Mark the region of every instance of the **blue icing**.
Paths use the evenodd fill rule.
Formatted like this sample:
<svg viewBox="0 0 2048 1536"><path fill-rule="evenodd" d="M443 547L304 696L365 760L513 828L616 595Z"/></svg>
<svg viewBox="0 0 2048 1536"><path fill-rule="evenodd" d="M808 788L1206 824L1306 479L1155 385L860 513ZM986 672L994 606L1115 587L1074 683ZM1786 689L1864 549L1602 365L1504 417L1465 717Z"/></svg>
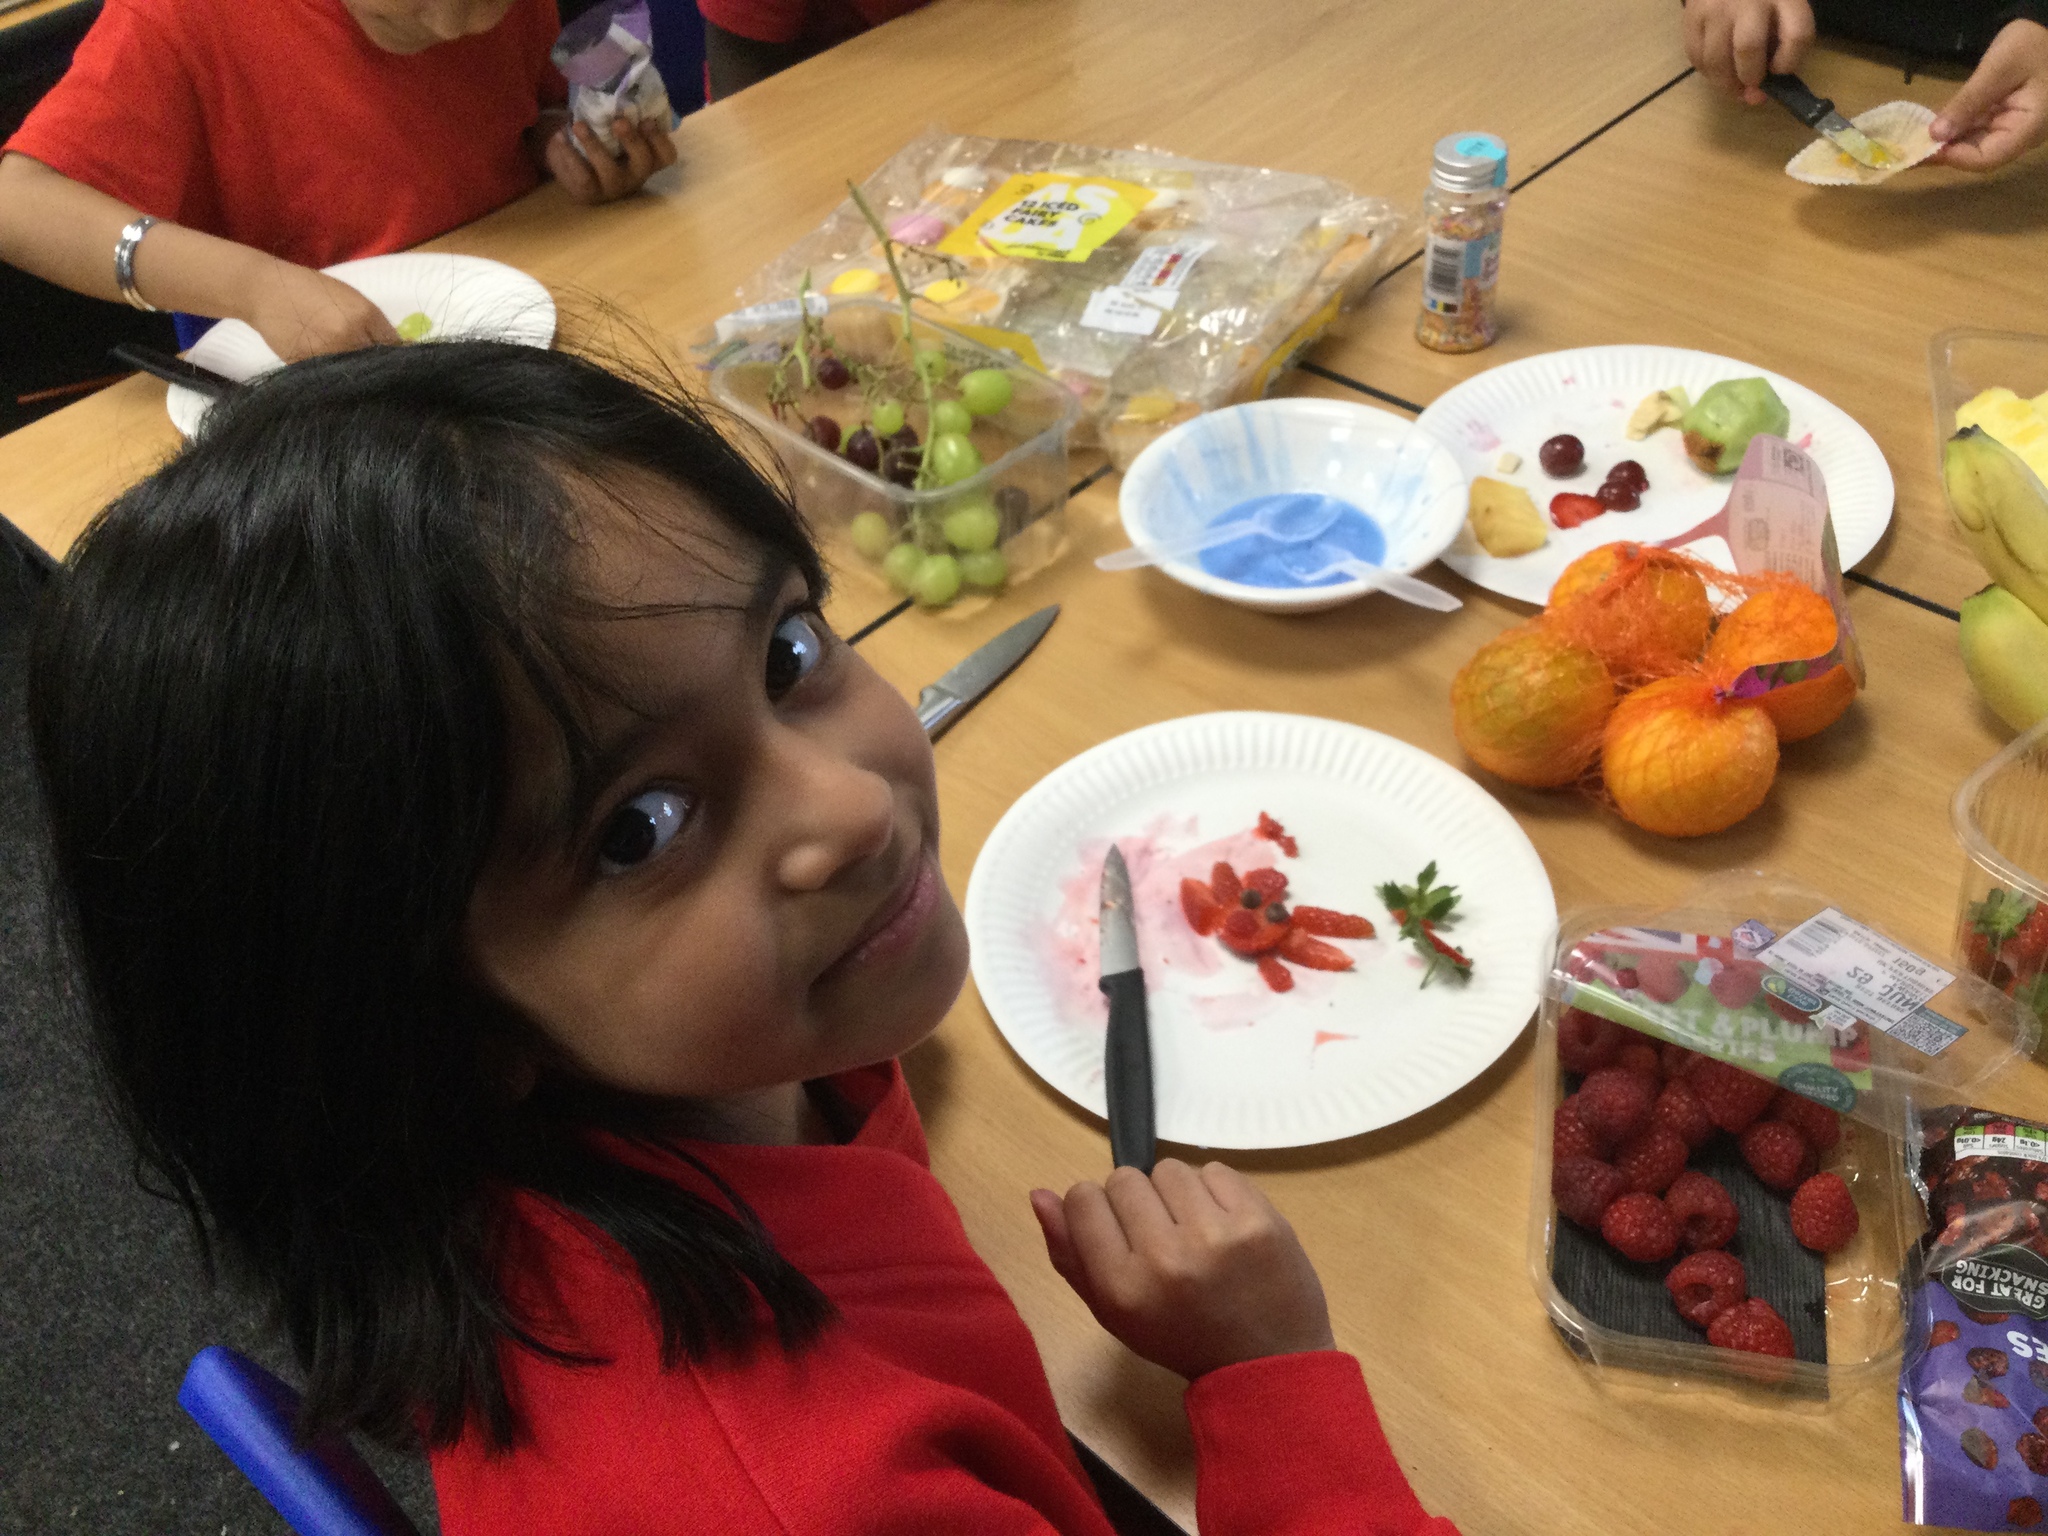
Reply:
<svg viewBox="0 0 2048 1536"><path fill-rule="evenodd" d="M1262 516L1267 526L1306 533L1329 516L1328 525L1308 542L1287 542L1264 533L1251 533L1198 553L1197 562L1207 574L1246 585L1272 588L1337 585L1354 579L1339 571L1313 582L1303 582L1292 573L1294 568L1316 570L1332 557L1317 553L1324 544L1371 564L1383 563L1387 542L1377 522L1349 502L1310 491L1257 496L1216 514L1204 526L1214 527Z"/></svg>

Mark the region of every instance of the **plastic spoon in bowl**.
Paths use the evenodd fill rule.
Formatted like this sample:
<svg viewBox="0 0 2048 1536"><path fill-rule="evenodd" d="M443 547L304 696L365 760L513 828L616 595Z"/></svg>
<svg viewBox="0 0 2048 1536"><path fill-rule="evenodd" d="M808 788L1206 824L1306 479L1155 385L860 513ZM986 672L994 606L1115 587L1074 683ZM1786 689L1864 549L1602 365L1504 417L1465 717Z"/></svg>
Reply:
<svg viewBox="0 0 2048 1536"><path fill-rule="evenodd" d="M1280 557L1290 574L1305 585L1339 574L1370 582L1372 590L1381 591L1414 605L1442 612L1456 611L1462 607L1462 599L1426 582L1353 557L1326 543L1318 543L1299 552L1301 559L1294 558L1294 551ZM1320 559L1326 563L1315 569L1301 569L1311 561Z"/></svg>
<svg viewBox="0 0 2048 1536"><path fill-rule="evenodd" d="M1137 569L1184 558L1249 535L1262 535L1285 544L1304 543L1321 537L1347 509L1347 504L1332 497L1284 493L1256 498L1251 514L1171 539L1156 540L1097 558L1097 567L1107 571Z"/></svg>

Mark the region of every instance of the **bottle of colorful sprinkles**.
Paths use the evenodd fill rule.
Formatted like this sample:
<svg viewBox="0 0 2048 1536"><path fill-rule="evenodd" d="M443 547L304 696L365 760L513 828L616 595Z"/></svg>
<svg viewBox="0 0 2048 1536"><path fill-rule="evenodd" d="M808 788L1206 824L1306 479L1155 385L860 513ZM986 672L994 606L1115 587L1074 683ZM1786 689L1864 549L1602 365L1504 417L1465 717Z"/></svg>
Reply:
<svg viewBox="0 0 2048 1536"><path fill-rule="evenodd" d="M1437 351L1456 353L1475 351L1490 344L1497 336L1494 297L1501 235L1507 203L1507 146L1493 134L1470 132L1446 136L1436 143L1431 183L1423 201L1426 230L1423 281L1423 306L1416 325L1417 341Z"/></svg>

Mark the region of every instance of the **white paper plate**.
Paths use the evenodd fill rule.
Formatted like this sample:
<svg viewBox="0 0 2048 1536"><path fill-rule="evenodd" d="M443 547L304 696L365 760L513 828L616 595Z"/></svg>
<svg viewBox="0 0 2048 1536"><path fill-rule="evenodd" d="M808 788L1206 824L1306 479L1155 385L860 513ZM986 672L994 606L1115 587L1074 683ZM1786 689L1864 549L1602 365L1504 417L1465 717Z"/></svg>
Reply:
<svg viewBox="0 0 2048 1536"><path fill-rule="evenodd" d="M428 339L493 338L539 347L550 345L556 325L556 309L547 289L531 276L497 261L449 253L408 252L353 260L323 270L369 297L393 324L416 312L424 312L434 324ZM282 365L281 360L249 324L231 319L215 324L186 354L189 360L240 383ZM174 425L188 438L195 432L211 403L206 396L175 384L167 392L167 411Z"/></svg>
<svg viewBox="0 0 2048 1536"><path fill-rule="evenodd" d="M1442 558L1445 564L1477 584L1502 595L1541 606L1558 574L1580 553L1619 539L1658 543L1694 528L1725 505L1733 477L1706 476L1687 460L1680 433L1669 427L1633 443L1624 436L1627 421L1641 400L1658 389L1681 385L1695 401L1707 386L1726 379L1763 376L1790 411L1789 439L1809 453L1824 475L1841 564L1847 570L1872 552L1889 522L1895 498L1892 477L1877 443L1851 417L1811 390L1762 368L1711 353L1647 345L1615 345L1541 354L1490 369L1445 392L1423 412L1418 422L1450 447L1468 478L1483 475L1523 486L1546 516L1550 500L1559 491L1593 492L1613 464L1627 458L1642 464L1652 485L1637 512L1609 513L1567 531L1550 526L1548 544L1526 555L1505 559L1486 555L1466 528ZM1586 468L1569 480L1554 480L1542 471L1536 454L1543 441L1562 432L1577 435L1586 447ZM1519 469L1505 475L1492 467L1503 448L1522 457Z"/></svg>
<svg viewBox="0 0 2048 1536"><path fill-rule="evenodd" d="M974 867L965 904L975 982L1000 1031L1034 1072L1083 1108L1102 1116L1106 1006L1098 988L1098 897L1102 857L1113 838L1131 865L1148 990L1158 1134L1167 1141L1217 1148L1284 1148L1356 1135L1402 1120L1449 1096L1494 1062L1527 1024L1544 983L1556 920L1553 894L1537 852L1507 811L1467 777L1413 746L1351 724L1305 716L1246 712L1191 716L1134 731L1081 754L1026 792L995 827ZM1205 877L1217 857L1244 869L1274 864L1291 878L1290 900L1360 913L1380 927L1373 941L1334 941L1357 958L1352 972L1295 971L1295 990L1273 994L1251 966L1189 929L1177 903L1181 875ZM1374 887L1387 880L1410 883L1430 860L1464 898L1450 936L1476 960L1470 983L1439 980L1421 989L1422 962L1398 938ZM1251 835L1262 810L1278 818L1299 843L1298 859Z"/></svg>

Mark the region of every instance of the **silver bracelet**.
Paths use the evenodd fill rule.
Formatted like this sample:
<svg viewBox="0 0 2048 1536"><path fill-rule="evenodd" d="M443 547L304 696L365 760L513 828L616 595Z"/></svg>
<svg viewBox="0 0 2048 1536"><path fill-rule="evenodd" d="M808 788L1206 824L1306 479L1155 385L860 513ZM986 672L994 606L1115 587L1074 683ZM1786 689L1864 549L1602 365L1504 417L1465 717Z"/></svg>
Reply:
<svg viewBox="0 0 2048 1536"><path fill-rule="evenodd" d="M138 310L156 312L157 307L150 303L139 293L134 280L134 258L136 250L143 237L159 220L144 213L122 228L115 248L114 269L116 283L127 302Z"/></svg>

